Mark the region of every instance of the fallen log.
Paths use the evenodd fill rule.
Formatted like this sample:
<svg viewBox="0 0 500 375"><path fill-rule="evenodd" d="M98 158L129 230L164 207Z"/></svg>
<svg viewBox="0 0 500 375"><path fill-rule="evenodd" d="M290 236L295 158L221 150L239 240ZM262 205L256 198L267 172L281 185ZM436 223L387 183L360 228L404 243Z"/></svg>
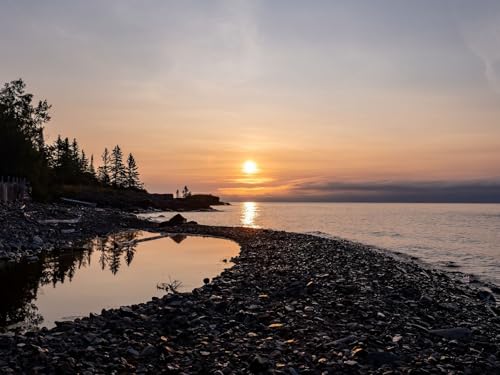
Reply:
<svg viewBox="0 0 500 375"><path fill-rule="evenodd" d="M96 203L83 201L79 200L72 199L66 198L60 198L60 200L66 203L72 204L75 205L80 205L84 206L91 207L95 208L97 205Z"/></svg>

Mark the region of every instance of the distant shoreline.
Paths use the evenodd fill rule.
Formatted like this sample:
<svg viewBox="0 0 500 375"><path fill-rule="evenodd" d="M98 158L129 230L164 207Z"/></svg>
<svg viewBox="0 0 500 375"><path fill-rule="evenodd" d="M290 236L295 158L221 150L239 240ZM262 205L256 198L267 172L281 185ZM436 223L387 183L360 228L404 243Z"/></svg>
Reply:
<svg viewBox="0 0 500 375"><path fill-rule="evenodd" d="M500 204L500 201L484 201L486 202L479 201L475 202L465 201L448 201L450 202L442 201L380 201L318 201L296 200L254 200L251 199L247 200L243 200L239 201L231 200L232 203L242 203L246 202L265 203L281 203L285 204L292 203L309 203L326 204L330 203L345 204L479 204Z"/></svg>
<svg viewBox="0 0 500 375"><path fill-rule="evenodd" d="M60 198L68 198L89 203L89 205L94 205L103 208L114 208L129 211L160 210L169 211L183 211L210 210L212 206L226 205L227 203L221 201L220 198L211 194L190 194L185 197L174 197L174 194L166 194L150 193L144 190L123 189L121 190L104 187L99 187L80 185L67 185L60 188L56 195Z"/></svg>

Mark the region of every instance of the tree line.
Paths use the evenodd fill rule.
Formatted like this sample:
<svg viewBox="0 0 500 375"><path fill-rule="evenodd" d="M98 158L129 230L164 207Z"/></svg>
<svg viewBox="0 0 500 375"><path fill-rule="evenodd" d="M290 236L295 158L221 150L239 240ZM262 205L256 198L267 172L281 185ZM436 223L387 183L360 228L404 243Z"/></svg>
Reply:
<svg viewBox="0 0 500 375"><path fill-rule="evenodd" d="M26 92L26 85L23 80L19 79L6 84L0 90L0 176L8 176L25 177L30 181L35 198L48 199L57 186L77 184L106 186L117 189L130 189L143 190L143 185L139 177L138 167L134 157L130 152L125 161L121 147L117 144L110 152L106 147L102 154L100 166L95 168L93 154L89 158L76 139L63 138L59 136L53 144L46 144L44 137L44 125L51 120L49 112L51 106L44 100L34 103L32 94Z"/></svg>
<svg viewBox="0 0 500 375"><path fill-rule="evenodd" d="M52 169L57 183L62 184L99 184L115 188L130 189L143 189L143 185L139 178L138 166L132 153L129 154L125 162L123 162L123 153L121 147L117 144L110 153L106 147L101 157L102 161L102 165L96 169L94 165L94 157L92 154L89 159L84 150L80 151L79 144L75 138L71 143L68 138L62 139L60 135L53 145L48 146L49 154L49 165Z"/></svg>
<svg viewBox="0 0 500 375"><path fill-rule="evenodd" d="M181 193L178 188L175 193L175 197L176 199L185 198L183 199L188 198L192 196L192 193L187 186L184 186Z"/></svg>

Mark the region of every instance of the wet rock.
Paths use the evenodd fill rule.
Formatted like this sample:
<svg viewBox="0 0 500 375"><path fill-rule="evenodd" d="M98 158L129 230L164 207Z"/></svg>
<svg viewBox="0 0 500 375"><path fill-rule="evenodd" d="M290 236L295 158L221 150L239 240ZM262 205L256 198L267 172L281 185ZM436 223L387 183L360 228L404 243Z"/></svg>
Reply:
<svg viewBox="0 0 500 375"><path fill-rule="evenodd" d="M492 304L496 304L496 299L494 295L490 289L486 288L481 288L477 291L477 295L480 300L486 303Z"/></svg>
<svg viewBox="0 0 500 375"><path fill-rule="evenodd" d="M177 214L167 221L162 222L157 225L161 228L166 227L182 225L187 223L187 219L180 214Z"/></svg>
<svg viewBox="0 0 500 375"><path fill-rule="evenodd" d="M156 355L157 353L157 351L155 347L151 345L148 345L141 351L140 356L143 357L152 357Z"/></svg>
<svg viewBox="0 0 500 375"><path fill-rule="evenodd" d="M422 295L420 298L419 303L423 306L428 306L433 304L434 302L432 298L430 296L426 295Z"/></svg>
<svg viewBox="0 0 500 375"><path fill-rule="evenodd" d="M471 338L472 334L472 332L470 329L461 327L457 327L455 328L438 329L430 330L429 332L435 335L449 339L454 340L465 340Z"/></svg>
<svg viewBox="0 0 500 375"><path fill-rule="evenodd" d="M371 364L377 367L379 367L386 364L391 364L399 360L399 356L389 352L369 352L366 357L366 361Z"/></svg>
<svg viewBox="0 0 500 375"><path fill-rule="evenodd" d="M492 285L494 286L490 286L492 287L490 288L492 292L496 294L500 294L500 287L496 286Z"/></svg>
<svg viewBox="0 0 500 375"><path fill-rule="evenodd" d="M37 246L42 246L44 242L42 238L40 236L36 235L33 238L33 244Z"/></svg>
<svg viewBox="0 0 500 375"><path fill-rule="evenodd" d="M249 369L251 372L257 374L266 371L270 366L270 362L266 359L260 356L261 355L255 355L251 361Z"/></svg>
<svg viewBox="0 0 500 375"><path fill-rule="evenodd" d="M298 296L304 295L306 291L306 283L298 281L294 281L290 283L285 287L284 294L287 296L297 297Z"/></svg>
<svg viewBox="0 0 500 375"><path fill-rule="evenodd" d="M140 353L136 350L132 348L128 348L127 350L127 354L132 356L135 357L139 357L140 355Z"/></svg>
<svg viewBox="0 0 500 375"><path fill-rule="evenodd" d="M332 342L333 346L337 347L350 344L356 341L357 340L356 336L350 335L343 338L341 338Z"/></svg>

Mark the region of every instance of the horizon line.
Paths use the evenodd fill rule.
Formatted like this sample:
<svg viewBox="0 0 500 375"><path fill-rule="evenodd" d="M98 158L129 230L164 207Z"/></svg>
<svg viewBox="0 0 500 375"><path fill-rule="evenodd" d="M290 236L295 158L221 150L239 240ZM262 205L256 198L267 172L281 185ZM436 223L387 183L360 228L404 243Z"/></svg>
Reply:
<svg viewBox="0 0 500 375"><path fill-rule="evenodd" d="M431 200L427 201L426 200L416 201L406 200L408 201L400 200L339 200L297 200L289 199L291 200L283 199L264 199L266 200L258 199L228 200L222 199L221 197L221 201L228 203L245 203L249 202L262 203L390 203L399 204L403 203L414 204L500 204L500 200L490 201L483 201L479 200L473 201L462 201L458 200L454 201L453 200L447 201L440 200L432 201Z"/></svg>

